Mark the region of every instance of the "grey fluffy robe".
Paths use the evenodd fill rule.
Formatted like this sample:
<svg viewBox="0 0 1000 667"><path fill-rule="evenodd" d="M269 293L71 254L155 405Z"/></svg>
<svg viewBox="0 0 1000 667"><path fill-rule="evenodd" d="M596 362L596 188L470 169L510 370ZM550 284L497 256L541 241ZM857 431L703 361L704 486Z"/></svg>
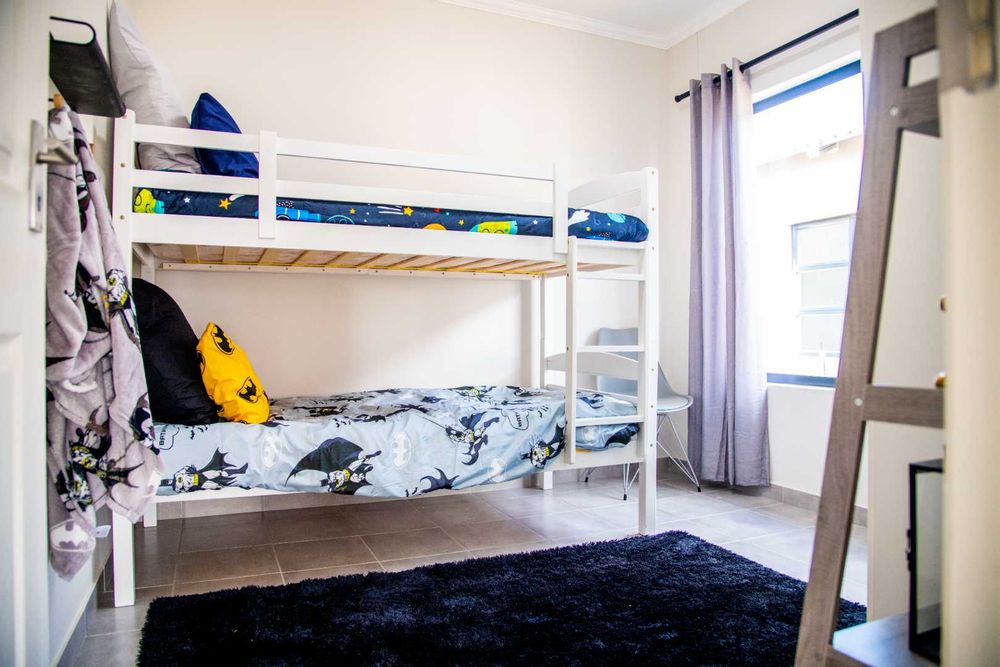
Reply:
<svg viewBox="0 0 1000 667"><path fill-rule="evenodd" d="M124 261L112 224L101 176L76 113L64 108L50 111L49 134L61 140L71 140L79 162L74 165L50 165L48 173L48 207L47 322L46 326L48 470L53 483L49 505L50 559L58 575L69 579L87 562L95 546L96 510L104 505L135 522L154 494L162 468L154 438L135 317Z"/></svg>

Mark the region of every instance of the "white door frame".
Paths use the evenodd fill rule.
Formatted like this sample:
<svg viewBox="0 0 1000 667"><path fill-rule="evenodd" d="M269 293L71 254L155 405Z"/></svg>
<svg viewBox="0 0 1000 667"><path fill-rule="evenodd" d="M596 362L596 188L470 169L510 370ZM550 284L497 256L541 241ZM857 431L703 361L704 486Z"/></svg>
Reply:
<svg viewBox="0 0 1000 667"><path fill-rule="evenodd" d="M31 0L0 0L0 135L0 294L0 440L0 470L4 471L0 491L0 665L49 665L47 498L45 419L45 233L28 230L29 211L34 199L28 189L34 159L31 153L31 120L45 124L48 86L48 3ZM36 202L44 216L44 172L39 172L42 199Z"/></svg>

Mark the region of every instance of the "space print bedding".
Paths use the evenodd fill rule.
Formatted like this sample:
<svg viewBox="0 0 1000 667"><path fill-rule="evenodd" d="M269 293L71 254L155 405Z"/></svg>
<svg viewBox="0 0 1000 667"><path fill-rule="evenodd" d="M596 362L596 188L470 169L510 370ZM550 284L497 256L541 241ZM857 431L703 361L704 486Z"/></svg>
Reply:
<svg viewBox="0 0 1000 667"><path fill-rule="evenodd" d="M552 236L552 221L550 217L477 212L443 209L279 198L275 209L278 220L434 230L462 231L530 236ZM135 212L140 213L256 218L258 210L257 197L250 195L200 193L143 188L135 190L133 208ZM636 217L618 213L608 213L569 208L569 234L580 238L632 242L642 242L648 237L648 227Z"/></svg>
<svg viewBox="0 0 1000 667"><path fill-rule="evenodd" d="M286 398L273 400L271 418L263 424L220 423L198 426L155 424L159 448L166 470L157 493L164 495L237 487L303 492L328 492L364 496L407 497L444 489L456 489L513 480L542 470L564 450L564 396L563 392L505 386L481 386L446 389L389 389L315 398ZM638 432L638 424L578 427L577 448L594 450L623 446ZM592 392L578 392L577 411L579 418L636 414L634 405L624 400Z"/></svg>

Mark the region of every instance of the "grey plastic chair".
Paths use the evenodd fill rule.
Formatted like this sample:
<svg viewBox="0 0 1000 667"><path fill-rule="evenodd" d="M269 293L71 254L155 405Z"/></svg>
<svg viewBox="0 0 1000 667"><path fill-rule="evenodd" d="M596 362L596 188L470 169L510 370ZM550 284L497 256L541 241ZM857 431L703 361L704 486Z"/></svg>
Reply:
<svg viewBox="0 0 1000 667"><path fill-rule="evenodd" d="M672 413L683 411L689 408L693 402L692 397L679 393L671 387L660 365L659 367L657 411L658 418L657 429L657 445L694 485L701 492L700 483L691 463L686 443L682 440L671 418ZM638 328L619 329L601 328L597 334L597 345L636 345L638 341ZM637 396L637 381L605 376L597 376L597 389L601 391L629 396ZM683 460L677 458L659 441L660 429L665 421L668 423L684 456ZM626 501L628 492L638 473L638 469L630 478L630 464L623 464L623 497ZM639 354L632 352L623 352L622 355L636 360Z"/></svg>

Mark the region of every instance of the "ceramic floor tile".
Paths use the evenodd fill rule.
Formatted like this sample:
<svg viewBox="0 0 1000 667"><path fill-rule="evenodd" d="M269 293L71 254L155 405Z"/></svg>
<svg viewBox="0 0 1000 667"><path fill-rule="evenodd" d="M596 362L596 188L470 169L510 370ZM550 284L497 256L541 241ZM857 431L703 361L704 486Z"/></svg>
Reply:
<svg viewBox="0 0 1000 667"><path fill-rule="evenodd" d="M633 504L638 502L638 487L633 487L629 494L628 500L623 500L623 491L620 486L610 487L600 487L602 488L567 492L569 493L558 492L556 498L575 508L583 509L625 504Z"/></svg>
<svg viewBox="0 0 1000 667"><path fill-rule="evenodd" d="M366 535L397 532L422 528L431 528L436 526L433 520L420 511L412 507L394 506L385 510L368 509L355 512L345 512L346 522L353 534L358 535Z"/></svg>
<svg viewBox="0 0 1000 667"><path fill-rule="evenodd" d="M276 543L307 541L351 536L358 534L356 525L349 521L347 515L342 512L328 512L315 513L297 518L290 516L285 517L279 520L269 519L265 522L265 533L270 543Z"/></svg>
<svg viewBox="0 0 1000 667"><path fill-rule="evenodd" d="M376 558L360 536L304 542L298 542L273 545L282 571L294 571L374 562Z"/></svg>
<svg viewBox="0 0 1000 667"><path fill-rule="evenodd" d="M441 554L464 551L464 547L454 540L442 529L438 527L434 528L400 532L378 534L365 536L364 540L379 561L430 556Z"/></svg>
<svg viewBox="0 0 1000 667"><path fill-rule="evenodd" d="M88 636L140 630L144 623L149 604L154 599L158 597L171 596L173 586L162 586L164 587L140 589L136 590L136 604L131 607L121 607L117 608L113 606L113 594L103 594L99 596L97 607L87 612L87 632Z"/></svg>
<svg viewBox="0 0 1000 667"><path fill-rule="evenodd" d="M445 527L463 524L509 519L510 517L499 509L482 501L460 503L458 502L434 504L420 509L421 514L429 519L438 526Z"/></svg>
<svg viewBox="0 0 1000 667"><path fill-rule="evenodd" d="M333 567L320 568L300 571L282 572L286 583L295 583L311 579L325 579L333 577L360 574L366 574L372 572L380 572L384 570L379 563L375 562L361 564Z"/></svg>
<svg viewBox="0 0 1000 667"><path fill-rule="evenodd" d="M486 498L486 502L511 517L517 518L551 512L557 512L570 511L577 508L567 502L551 491L527 490L531 493L515 495L505 495L492 498Z"/></svg>
<svg viewBox="0 0 1000 667"><path fill-rule="evenodd" d="M160 587L138 589L136 607L113 609L110 593L102 593L99 606L87 620L89 634L79 664L104 667L133 663L138 635L133 629L141 627L149 600L157 595L197 593L244 585L271 585L386 570L394 571L455 560L535 551L588 542L620 539L634 534L638 525L638 487L631 489L629 501L623 503L620 477L557 484L554 490L514 487L475 494L435 494L417 499L305 508L164 521L155 528L136 527L137 582ZM657 532L684 530L791 576L805 578L811 554L815 513L759 497L708 487L700 495L679 472L657 480ZM865 528L853 528L842 595L863 603L866 596L867 556Z"/></svg>
<svg viewBox="0 0 1000 667"><path fill-rule="evenodd" d="M740 492L729 490L714 490L706 492L706 495L717 498L724 501L742 508L755 508L780 504L780 501L776 498L761 494Z"/></svg>
<svg viewBox="0 0 1000 667"><path fill-rule="evenodd" d="M800 529L797 525L758 513L753 510L739 510L735 512L730 512L702 517L699 520L705 527L726 535L732 540L740 540L768 535L792 532Z"/></svg>
<svg viewBox="0 0 1000 667"><path fill-rule="evenodd" d="M243 547L205 552L182 553L177 556L176 584L180 584L219 579L275 573L279 572L278 563L275 557L274 549L270 544L261 546Z"/></svg>
<svg viewBox="0 0 1000 667"><path fill-rule="evenodd" d="M281 574L271 574L194 582L181 584L177 584L174 589L174 595L188 595L242 588L248 586L276 586L284 583Z"/></svg>
<svg viewBox="0 0 1000 667"><path fill-rule="evenodd" d="M727 535L714 530L707 527L697 519L684 519L678 520L658 522L657 527L658 532L682 531L701 538L709 542L719 545L732 541L732 539Z"/></svg>
<svg viewBox="0 0 1000 667"><path fill-rule="evenodd" d="M178 556L174 554L161 555L157 554L136 556L135 561L135 584L137 588L167 586L174 583L174 577L175 567ZM109 582L113 586L113 575Z"/></svg>
<svg viewBox="0 0 1000 667"><path fill-rule="evenodd" d="M264 515L262 512L249 512L245 513L238 513L186 518L183 521L183 527L199 530L204 529L214 530L215 529L231 529L237 527L253 525L258 525L264 521Z"/></svg>
<svg viewBox="0 0 1000 667"><path fill-rule="evenodd" d="M562 544L547 540L545 541L515 544L498 547L493 547L473 550L469 552L471 558L479 558L533 552L562 546Z"/></svg>
<svg viewBox="0 0 1000 667"><path fill-rule="evenodd" d="M249 514L245 515L229 515L233 518L223 517L205 517L185 520L180 541L180 552L206 551L236 547L264 545L269 543L264 521L260 514Z"/></svg>
<svg viewBox="0 0 1000 667"><path fill-rule="evenodd" d="M137 658L140 634L137 630L89 637L85 640L79 656L74 667L134 667Z"/></svg>
<svg viewBox="0 0 1000 667"><path fill-rule="evenodd" d="M803 527L811 527L815 526L817 513L814 511L805 509L782 503L778 503L757 508L755 511L785 521L797 524Z"/></svg>
<svg viewBox="0 0 1000 667"><path fill-rule="evenodd" d="M381 561L381 565L384 570L388 572L396 572L431 565L454 562L465 560L470 556L469 552L463 551L459 552L428 556L409 558Z"/></svg>
<svg viewBox="0 0 1000 667"><path fill-rule="evenodd" d="M666 497L657 501L658 511L675 519L690 519L739 510L737 506L705 493Z"/></svg>
<svg viewBox="0 0 1000 667"><path fill-rule="evenodd" d="M548 540L559 540L570 539L604 532L616 528L615 524L600 517L595 510L587 511L582 510L568 512L544 514L522 518L520 522L543 537Z"/></svg>
<svg viewBox="0 0 1000 667"><path fill-rule="evenodd" d="M814 528L801 528L785 533L748 539L748 542L798 561L805 563L810 563L814 537Z"/></svg>
<svg viewBox="0 0 1000 667"><path fill-rule="evenodd" d="M809 565L747 542L732 542L725 545L726 549L750 559L779 572L803 581L808 580Z"/></svg>
<svg viewBox="0 0 1000 667"><path fill-rule="evenodd" d="M134 547L136 555L144 555L177 553L179 547L182 529L182 519L160 521L155 528L145 528L141 524L137 524L134 530Z"/></svg>
<svg viewBox="0 0 1000 667"><path fill-rule="evenodd" d="M842 585L841 592L841 597L848 600L862 604L867 604L867 584L862 582L858 582L845 578Z"/></svg>
<svg viewBox="0 0 1000 667"><path fill-rule="evenodd" d="M587 513L596 517L617 528L624 529L634 529L638 528L639 518L638 504L624 503L620 504L586 510Z"/></svg>
<svg viewBox="0 0 1000 667"><path fill-rule="evenodd" d="M484 497L499 492L495 491L485 493L466 493L462 494L441 490L428 495L422 495L405 502L410 506L421 510L446 506L450 508L455 508L485 503ZM519 488L515 492L523 491Z"/></svg>
<svg viewBox="0 0 1000 667"><path fill-rule="evenodd" d="M864 552L856 551L849 548L845 564L844 576L857 582L866 582L868 570L867 556Z"/></svg>
<svg viewBox="0 0 1000 667"><path fill-rule="evenodd" d="M447 528L449 535L469 550L503 546L528 542L545 541L543 536L515 520L498 521L461 525Z"/></svg>

